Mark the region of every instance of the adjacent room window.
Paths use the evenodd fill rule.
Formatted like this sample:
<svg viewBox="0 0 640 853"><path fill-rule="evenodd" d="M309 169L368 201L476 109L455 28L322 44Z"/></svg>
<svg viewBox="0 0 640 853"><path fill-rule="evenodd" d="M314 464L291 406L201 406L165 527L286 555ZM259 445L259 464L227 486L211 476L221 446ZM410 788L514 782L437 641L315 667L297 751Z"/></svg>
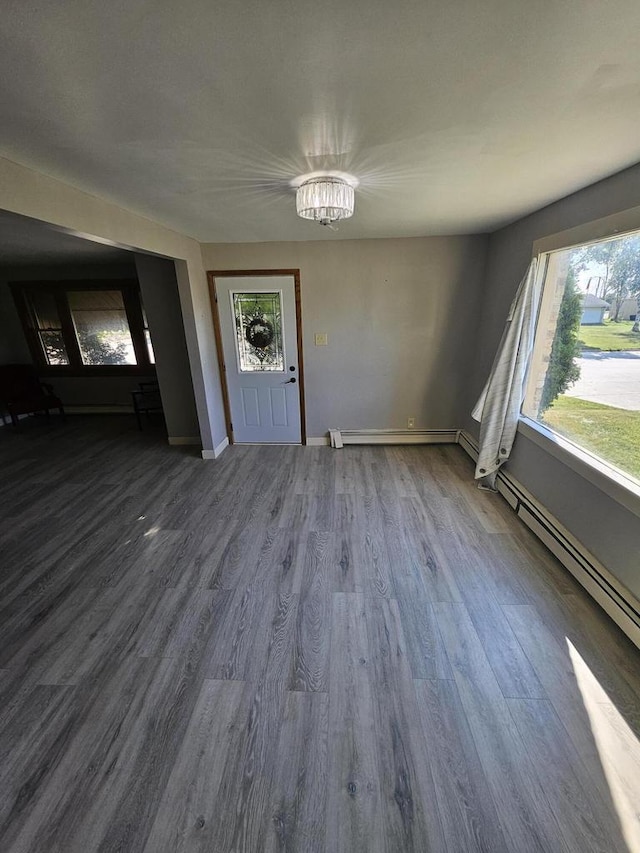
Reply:
<svg viewBox="0 0 640 853"><path fill-rule="evenodd" d="M35 291L32 295L31 304L33 320L33 327L46 362L50 365L69 365L69 358L64 340L60 315L54 294L46 291Z"/></svg>
<svg viewBox="0 0 640 853"><path fill-rule="evenodd" d="M48 372L63 373L149 372L149 368L154 362L151 340L138 290L137 282L109 281L86 282L74 281L70 282L28 282L11 285L35 362Z"/></svg>
<svg viewBox="0 0 640 853"><path fill-rule="evenodd" d="M147 317L144 305L142 305L143 322L144 330L144 335L147 348L148 357L151 364L155 364L155 356L152 343Z"/></svg>
<svg viewBox="0 0 640 853"><path fill-rule="evenodd" d="M536 341L523 413L640 484L640 231L623 236L549 253L543 265L545 280L538 320Z"/></svg>
<svg viewBox="0 0 640 853"><path fill-rule="evenodd" d="M68 291L67 298L82 359L83 365L106 364L136 364L136 357L124 303L122 291L116 290L89 290L87 291Z"/></svg>

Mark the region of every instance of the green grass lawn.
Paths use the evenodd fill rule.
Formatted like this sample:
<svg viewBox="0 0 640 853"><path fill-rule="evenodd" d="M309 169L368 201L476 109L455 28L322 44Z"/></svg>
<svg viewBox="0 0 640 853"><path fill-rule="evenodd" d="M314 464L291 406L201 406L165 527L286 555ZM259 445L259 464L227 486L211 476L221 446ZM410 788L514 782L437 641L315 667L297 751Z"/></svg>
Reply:
<svg viewBox="0 0 640 853"><path fill-rule="evenodd" d="M640 481L640 412L620 409L571 397L559 397L544 414L543 422L556 431Z"/></svg>
<svg viewBox="0 0 640 853"><path fill-rule="evenodd" d="M579 341L584 347L595 350L608 351L640 350L640 334L631 332L633 321L623 321L616 323L607 319L603 325L585 326L580 326L579 335Z"/></svg>

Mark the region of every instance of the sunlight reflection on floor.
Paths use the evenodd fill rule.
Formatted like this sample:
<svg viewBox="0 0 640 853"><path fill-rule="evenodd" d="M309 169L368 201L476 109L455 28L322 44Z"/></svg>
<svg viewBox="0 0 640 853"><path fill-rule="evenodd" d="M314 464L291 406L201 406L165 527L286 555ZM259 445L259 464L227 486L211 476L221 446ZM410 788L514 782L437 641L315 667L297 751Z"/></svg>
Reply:
<svg viewBox="0 0 640 853"><path fill-rule="evenodd" d="M630 851L640 851L640 742L613 703L571 641L567 638L567 646L599 756L609 789L611 799L619 819L623 835Z"/></svg>

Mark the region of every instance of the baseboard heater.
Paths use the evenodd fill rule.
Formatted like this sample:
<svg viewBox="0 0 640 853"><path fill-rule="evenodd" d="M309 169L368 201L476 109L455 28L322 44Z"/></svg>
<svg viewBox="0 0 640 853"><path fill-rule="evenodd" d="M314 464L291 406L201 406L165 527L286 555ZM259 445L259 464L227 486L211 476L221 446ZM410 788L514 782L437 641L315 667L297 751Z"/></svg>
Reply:
<svg viewBox="0 0 640 853"><path fill-rule="evenodd" d="M331 447L340 447L344 445L365 444L397 444L418 444L457 443L459 431L454 429L446 430L412 430L393 429L383 430L369 429L353 430L329 429Z"/></svg>
<svg viewBox="0 0 640 853"><path fill-rule="evenodd" d="M597 559L514 478L505 470L500 470L496 482L498 491L520 518L590 594L616 623L636 646L640 649L640 603ZM468 433L461 431L458 444L477 462L478 446Z"/></svg>

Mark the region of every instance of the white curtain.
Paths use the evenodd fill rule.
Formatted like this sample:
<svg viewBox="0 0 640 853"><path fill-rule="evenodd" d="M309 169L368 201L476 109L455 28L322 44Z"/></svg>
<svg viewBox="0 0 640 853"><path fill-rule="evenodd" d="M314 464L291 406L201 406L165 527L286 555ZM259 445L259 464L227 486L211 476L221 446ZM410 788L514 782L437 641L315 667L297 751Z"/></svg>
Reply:
<svg viewBox="0 0 640 853"><path fill-rule="evenodd" d="M510 309L502 339L487 383L472 413L473 418L481 423L479 455L474 478L480 479L479 488L495 489L495 481L499 467L509 458L526 389L526 382L534 341L541 286L538 274L538 260L534 258L521 282Z"/></svg>

